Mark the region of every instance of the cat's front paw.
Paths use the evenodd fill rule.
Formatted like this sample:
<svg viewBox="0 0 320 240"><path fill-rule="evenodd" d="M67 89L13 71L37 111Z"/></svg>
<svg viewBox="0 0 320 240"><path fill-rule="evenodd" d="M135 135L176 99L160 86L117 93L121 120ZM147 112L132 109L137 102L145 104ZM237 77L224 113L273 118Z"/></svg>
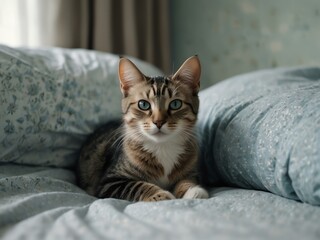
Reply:
<svg viewBox="0 0 320 240"><path fill-rule="evenodd" d="M203 188L199 186L193 186L195 187L190 187L185 193L182 198L187 199L207 199L209 196L208 192Z"/></svg>
<svg viewBox="0 0 320 240"><path fill-rule="evenodd" d="M145 201L149 201L153 202L157 201L168 200L175 199L174 195L167 191L160 191L151 196L146 199Z"/></svg>

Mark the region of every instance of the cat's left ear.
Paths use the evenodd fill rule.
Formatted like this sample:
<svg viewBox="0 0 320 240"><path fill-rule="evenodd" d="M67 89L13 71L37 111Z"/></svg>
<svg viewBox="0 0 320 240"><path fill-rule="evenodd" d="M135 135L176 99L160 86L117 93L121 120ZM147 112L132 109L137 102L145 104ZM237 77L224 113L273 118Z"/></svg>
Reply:
<svg viewBox="0 0 320 240"><path fill-rule="evenodd" d="M145 76L141 72L129 59L125 58L121 58L119 62L119 72L118 72L121 90L124 96L127 96L130 88L140 82L145 81Z"/></svg>
<svg viewBox="0 0 320 240"><path fill-rule="evenodd" d="M199 90L200 86L200 82L201 68L200 61L197 55L196 55L187 59L181 66L173 76L172 79L174 81L180 81L187 85L192 89L193 93L193 94L197 94Z"/></svg>

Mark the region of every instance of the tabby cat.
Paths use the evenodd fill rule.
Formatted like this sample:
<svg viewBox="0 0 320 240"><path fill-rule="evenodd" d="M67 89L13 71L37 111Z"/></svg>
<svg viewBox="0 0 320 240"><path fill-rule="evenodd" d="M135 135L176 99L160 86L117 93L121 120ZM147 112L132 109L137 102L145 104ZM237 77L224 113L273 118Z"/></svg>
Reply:
<svg viewBox="0 0 320 240"><path fill-rule="evenodd" d="M199 104L198 94L200 82L200 62L196 55L186 60L176 73L172 76L166 77L146 77L129 59L121 58L119 64L119 77L121 89L123 95L122 104L123 117L122 121L111 121L96 131L82 147L77 167L78 181L80 186L90 194L100 198L115 198L133 201L156 201L180 198L208 198L208 192L198 184L197 165L198 154L197 143L194 130Z"/></svg>

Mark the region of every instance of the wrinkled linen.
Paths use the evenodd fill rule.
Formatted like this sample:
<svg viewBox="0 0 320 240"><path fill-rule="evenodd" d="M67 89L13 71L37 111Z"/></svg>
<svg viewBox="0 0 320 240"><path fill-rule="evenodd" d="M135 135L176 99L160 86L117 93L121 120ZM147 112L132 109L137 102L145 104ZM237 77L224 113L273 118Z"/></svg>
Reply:
<svg viewBox="0 0 320 240"><path fill-rule="evenodd" d="M1 165L0 170L0 237L5 240L24 239L36 240L53 239L134 239L282 239L300 239L319 239L320 235L319 223L320 215L320 208L278 196L267 192L230 188L219 188L210 190L210 199L204 200L175 200L152 203L139 202L135 203L113 199L98 199L88 195L75 185L75 177L72 171L58 168L32 167L10 165Z"/></svg>

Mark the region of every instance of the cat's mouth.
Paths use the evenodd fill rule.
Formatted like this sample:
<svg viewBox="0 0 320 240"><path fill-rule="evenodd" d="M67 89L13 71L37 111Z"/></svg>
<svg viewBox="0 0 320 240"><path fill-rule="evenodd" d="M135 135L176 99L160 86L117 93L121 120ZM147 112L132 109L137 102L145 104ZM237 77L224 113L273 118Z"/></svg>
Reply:
<svg viewBox="0 0 320 240"><path fill-rule="evenodd" d="M166 140L169 136L169 135L160 130L158 130L158 131L149 135L152 140L156 142L162 142Z"/></svg>
<svg viewBox="0 0 320 240"><path fill-rule="evenodd" d="M159 131L153 134L153 135L159 137L167 135L166 134L160 130Z"/></svg>
<svg viewBox="0 0 320 240"><path fill-rule="evenodd" d="M152 140L157 142L161 141L160 142L164 141L170 137L171 136L172 136L171 132L164 128L162 129L154 128L152 129L148 129L147 131L143 131L146 135L148 137Z"/></svg>

